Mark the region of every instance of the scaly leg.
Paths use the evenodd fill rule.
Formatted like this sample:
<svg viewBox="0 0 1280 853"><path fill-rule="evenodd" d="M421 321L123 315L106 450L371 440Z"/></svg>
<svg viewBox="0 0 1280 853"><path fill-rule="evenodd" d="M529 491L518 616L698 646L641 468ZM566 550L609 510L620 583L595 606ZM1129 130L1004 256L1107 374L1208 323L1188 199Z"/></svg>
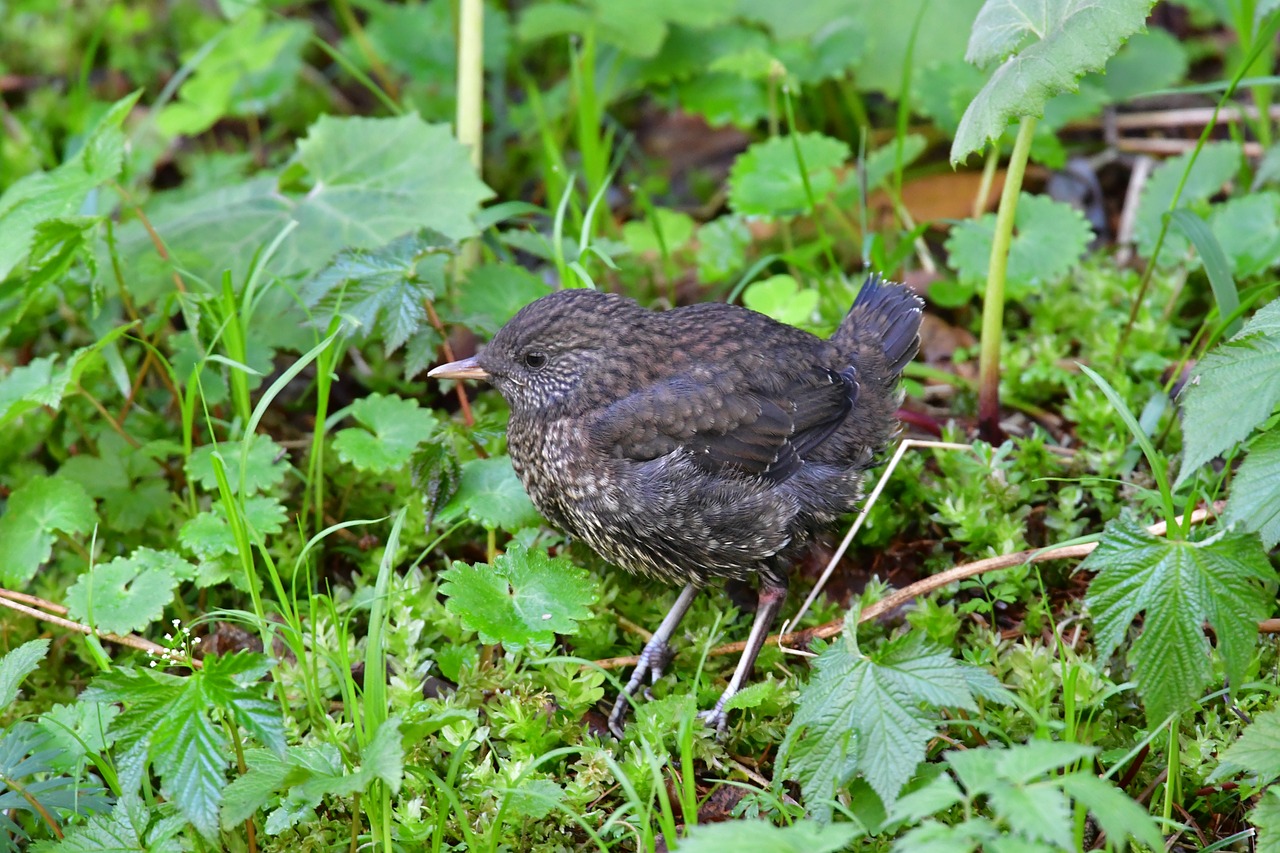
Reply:
<svg viewBox="0 0 1280 853"><path fill-rule="evenodd" d="M770 579L766 576L761 578L757 609L746 645L728 685L712 710L700 712L699 717L709 726L714 726L719 734L724 734L727 723L727 713L723 707L745 684L750 675L757 657L787 595L787 580Z"/></svg>
<svg viewBox="0 0 1280 853"><path fill-rule="evenodd" d="M649 676L650 684L655 684L661 678L665 667L672 655L669 645L669 641L691 605L699 589L697 585L690 583L681 592L676 601L650 640L646 644L628 683L619 694L608 720L610 731L617 737L622 737L622 722L632 696L644 684L645 675Z"/></svg>

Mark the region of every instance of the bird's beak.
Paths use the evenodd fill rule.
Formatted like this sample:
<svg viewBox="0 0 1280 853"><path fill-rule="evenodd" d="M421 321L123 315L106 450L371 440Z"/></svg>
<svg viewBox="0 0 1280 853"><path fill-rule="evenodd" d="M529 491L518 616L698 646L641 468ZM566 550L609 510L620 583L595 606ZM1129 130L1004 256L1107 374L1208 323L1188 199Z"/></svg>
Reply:
<svg viewBox="0 0 1280 853"><path fill-rule="evenodd" d="M465 379L490 380L490 374L481 367L475 357L465 359L444 364L429 371L427 375L432 378L461 380Z"/></svg>

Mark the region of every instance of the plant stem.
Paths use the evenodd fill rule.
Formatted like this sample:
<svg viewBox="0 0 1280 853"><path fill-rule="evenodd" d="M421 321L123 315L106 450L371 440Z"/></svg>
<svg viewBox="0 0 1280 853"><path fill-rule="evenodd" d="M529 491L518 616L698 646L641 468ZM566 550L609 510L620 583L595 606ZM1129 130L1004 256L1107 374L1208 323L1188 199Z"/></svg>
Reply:
<svg viewBox="0 0 1280 853"><path fill-rule="evenodd" d="M482 176L483 153L484 86L483 0L459 0L459 22L457 40L457 77L456 136L459 142L469 149L471 162L478 176ZM460 273L475 266L479 261L479 242L471 239L462 246L454 271Z"/></svg>
<svg viewBox="0 0 1280 853"><path fill-rule="evenodd" d="M984 440L996 444L1004 439L999 425L1000 413L999 395L1000 355L1003 321L1004 295L1008 258L1018 199L1037 119L1028 115L1021 119L1019 130L1008 168L999 206L984 298L980 350L979 394L979 433Z"/></svg>

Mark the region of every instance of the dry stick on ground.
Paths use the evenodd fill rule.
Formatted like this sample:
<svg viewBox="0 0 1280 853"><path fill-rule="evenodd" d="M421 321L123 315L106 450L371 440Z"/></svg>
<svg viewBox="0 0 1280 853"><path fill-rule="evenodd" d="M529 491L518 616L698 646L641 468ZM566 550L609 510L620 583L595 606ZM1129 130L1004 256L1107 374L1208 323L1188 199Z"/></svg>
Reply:
<svg viewBox="0 0 1280 853"><path fill-rule="evenodd" d="M132 634L123 636L107 632L96 631L91 627L66 618L62 614L67 612L65 608L43 599L9 590L0 588L0 606L6 607L41 621L47 622L82 634L94 636L105 641L137 649L158 656L173 651L167 648ZM194 659L189 662L196 668L202 668L202 661Z"/></svg>
<svg viewBox="0 0 1280 853"><path fill-rule="evenodd" d="M859 616L859 624L891 612L914 599L956 582L988 572L1049 560L1081 558L1097 548L1097 542L1055 548L1033 549L986 559L958 566L910 585L863 609ZM765 644L777 643L785 651L796 653L790 646L806 646L815 639L826 639L840 634L845 628L844 619L837 619L816 627L769 637ZM635 655L595 661L595 666L605 669L632 666L639 660ZM719 646L709 651L708 657L742 653L746 643L740 641ZM1191 522L1197 524L1221 511L1223 505L1220 501L1209 508L1197 509L1191 516ZM1280 620L1266 620L1259 625L1259 632L1280 632ZM1166 524L1161 522L1146 528L1153 535L1164 535Z"/></svg>

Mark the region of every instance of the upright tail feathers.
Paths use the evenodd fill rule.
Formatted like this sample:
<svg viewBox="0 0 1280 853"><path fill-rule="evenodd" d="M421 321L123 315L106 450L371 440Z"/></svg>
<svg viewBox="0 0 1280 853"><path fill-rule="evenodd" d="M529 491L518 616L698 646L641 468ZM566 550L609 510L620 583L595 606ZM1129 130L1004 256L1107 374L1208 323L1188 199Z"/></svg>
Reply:
<svg viewBox="0 0 1280 853"><path fill-rule="evenodd" d="M879 361L870 355L878 350L887 374L884 378L893 384L918 351L923 302L904 285L886 281L876 272L868 277L845 318L831 339L841 350L854 356L855 364Z"/></svg>

